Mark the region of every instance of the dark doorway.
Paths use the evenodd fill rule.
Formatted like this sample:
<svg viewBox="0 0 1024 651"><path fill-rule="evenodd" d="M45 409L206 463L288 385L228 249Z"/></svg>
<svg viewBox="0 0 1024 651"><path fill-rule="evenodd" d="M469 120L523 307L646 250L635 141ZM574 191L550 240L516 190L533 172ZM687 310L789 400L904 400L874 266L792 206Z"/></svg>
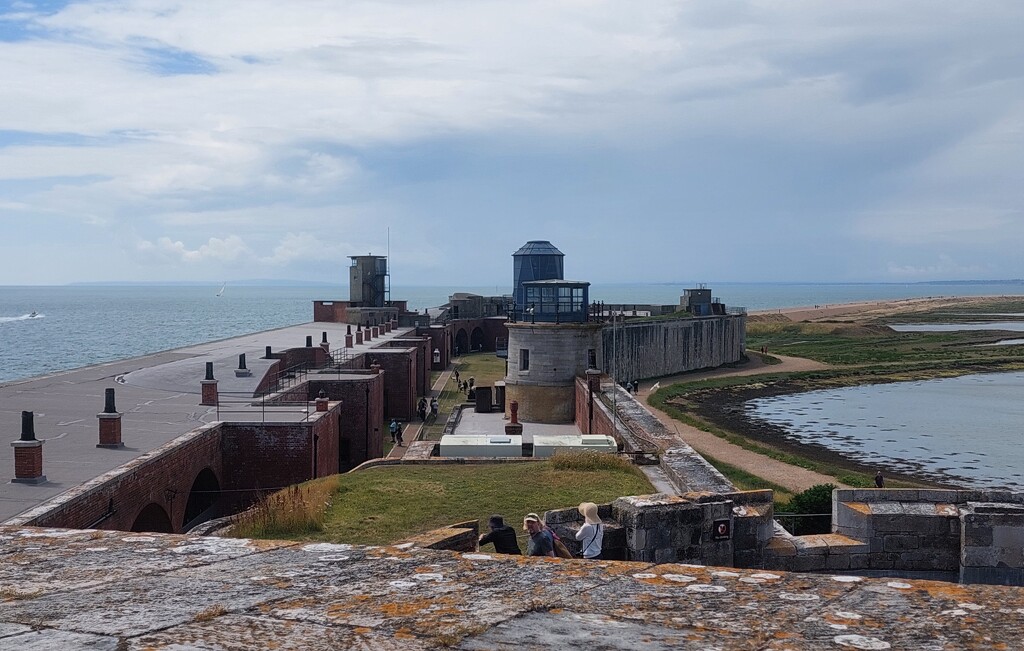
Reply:
<svg viewBox="0 0 1024 651"><path fill-rule="evenodd" d="M170 519L166 511L159 504L151 503L143 509L136 518L131 528L131 532L142 532L173 533L173 530Z"/></svg>
<svg viewBox="0 0 1024 651"><path fill-rule="evenodd" d="M218 501L220 497L219 481L211 469L205 468L199 473L194 481L191 489L183 518L182 531L186 530L189 525Z"/></svg>
<svg viewBox="0 0 1024 651"><path fill-rule="evenodd" d="M483 350L484 344L484 335L483 331L479 326L473 329L471 337L471 351L475 352Z"/></svg>
<svg viewBox="0 0 1024 651"><path fill-rule="evenodd" d="M456 334L455 339L455 345L456 355L469 353L469 339L465 330L460 328Z"/></svg>

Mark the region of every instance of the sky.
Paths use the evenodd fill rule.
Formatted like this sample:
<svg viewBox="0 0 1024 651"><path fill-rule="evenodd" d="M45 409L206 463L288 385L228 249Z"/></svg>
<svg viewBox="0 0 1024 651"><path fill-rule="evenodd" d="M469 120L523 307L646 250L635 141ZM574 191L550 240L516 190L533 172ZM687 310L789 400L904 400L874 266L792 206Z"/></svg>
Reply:
<svg viewBox="0 0 1024 651"><path fill-rule="evenodd" d="M79 281L221 281L267 278L347 283L348 255L391 253L392 285L511 284L512 253L528 240L550 240L564 253L566 277L595 282L903 282L1024 277L1024 9L1020 0L971 2L865 0L818 2L523 0L345 2L338 0L193 0L43 1L0 1L0 284L60 284Z"/></svg>

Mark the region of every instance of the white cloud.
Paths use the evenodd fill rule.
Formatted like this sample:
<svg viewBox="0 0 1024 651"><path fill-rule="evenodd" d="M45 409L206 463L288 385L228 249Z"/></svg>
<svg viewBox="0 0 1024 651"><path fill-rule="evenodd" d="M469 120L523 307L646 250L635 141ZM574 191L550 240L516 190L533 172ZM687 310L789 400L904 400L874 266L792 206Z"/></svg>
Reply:
<svg viewBox="0 0 1024 651"><path fill-rule="evenodd" d="M684 213L709 241L728 242L742 231L779 233L781 258L792 264L801 248L852 233L854 246L829 244L852 264L868 247L893 247L875 262L911 259L891 269L934 267L919 257L964 244L965 265L999 254L1006 270L1016 264L1000 245L1023 234L1020 217L1024 83L1014 65L1024 54L1019 32L1024 5L1007 0L977 6L910 2L791 3L575 0L508 3L448 0L437 3L246 0L101 0L75 3L31 19L31 39L0 41L0 173L6 207L46 242L53 216L143 241L166 264L237 264L250 254L284 274L308 262L381 244L386 223L418 244L405 251L407 265L438 272L448 260L508 238L508 224L490 214L515 203L523 237L589 201L610 213L639 214L654 234L677 228ZM668 243L635 228L628 238L596 246L649 273L674 274ZM703 272L761 273L713 261ZM13 24L34 10L21 3L2 19ZM342 232L348 242L325 247L327 229ZM482 171L475 160L509 160ZM762 177L781 182L759 189Z"/></svg>
<svg viewBox="0 0 1024 651"><path fill-rule="evenodd" d="M142 240L137 243L137 250L144 254L156 254L166 259L176 260L187 263L194 263L211 261L220 262L232 262L244 257L249 257L253 254L242 239L236 235L230 235L224 239L213 237L195 249L189 249L182 241L174 240L168 237L160 237L154 242L147 240Z"/></svg>
<svg viewBox="0 0 1024 651"><path fill-rule="evenodd" d="M978 278L992 270L984 265L976 264L963 265L957 262L947 254L939 254L937 261L923 265L901 264L890 262L887 269L888 273L894 278L915 279L951 279Z"/></svg>

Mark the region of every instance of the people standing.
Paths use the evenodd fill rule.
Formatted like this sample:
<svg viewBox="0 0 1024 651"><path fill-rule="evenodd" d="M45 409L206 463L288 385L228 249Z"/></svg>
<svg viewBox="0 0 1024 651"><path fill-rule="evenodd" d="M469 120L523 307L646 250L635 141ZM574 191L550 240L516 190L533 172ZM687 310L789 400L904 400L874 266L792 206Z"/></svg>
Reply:
<svg viewBox="0 0 1024 651"><path fill-rule="evenodd" d="M403 432L403 426L399 423L395 423L397 424L396 433L397 447L404 447Z"/></svg>
<svg viewBox="0 0 1024 651"><path fill-rule="evenodd" d="M496 552L497 553L516 555L521 555L522 553L518 543L515 531L510 527L504 524L502 516L498 515L492 515L489 519L488 525L491 532L483 535L479 539L479 545L493 544Z"/></svg>
<svg viewBox="0 0 1024 651"><path fill-rule="evenodd" d="M874 479L876 488L884 488L884 478L880 469L876 474Z"/></svg>
<svg viewBox="0 0 1024 651"><path fill-rule="evenodd" d="M421 421L425 421L426 417L427 409L427 401L425 397L420 397L417 407L417 412L419 417Z"/></svg>
<svg viewBox="0 0 1024 651"><path fill-rule="evenodd" d="M458 369L456 368L453 373L455 381L456 381L457 385L459 384L460 380L460 375Z"/></svg>
<svg viewBox="0 0 1024 651"><path fill-rule="evenodd" d="M430 403L430 412L433 420L436 420L439 410L439 404L436 397L432 397Z"/></svg>
<svg viewBox="0 0 1024 651"><path fill-rule="evenodd" d="M578 510L584 517L584 523L576 534L576 539L582 543L582 554L585 559L596 560L600 559L602 551L604 529L603 524L598 514L598 508L595 503L585 502L579 505Z"/></svg>
<svg viewBox="0 0 1024 651"><path fill-rule="evenodd" d="M545 529L543 525L535 514L531 513L524 518L524 529L530 536L527 546L527 556L538 556L555 557L553 538Z"/></svg>
<svg viewBox="0 0 1024 651"><path fill-rule="evenodd" d="M397 419L393 418L389 426L389 431L391 436L392 444L397 443L397 439L398 427Z"/></svg>

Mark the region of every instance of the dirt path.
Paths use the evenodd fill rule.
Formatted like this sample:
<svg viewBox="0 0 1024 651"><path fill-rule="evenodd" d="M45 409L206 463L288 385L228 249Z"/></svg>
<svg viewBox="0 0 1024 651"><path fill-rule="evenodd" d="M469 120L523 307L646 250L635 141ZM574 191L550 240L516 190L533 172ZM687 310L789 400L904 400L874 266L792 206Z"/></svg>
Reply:
<svg viewBox="0 0 1024 651"><path fill-rule="evenodd" d="M716 369L704 372L685 374L662 379L655 383L642 386L638 393L639 401L669 429L677 432L680 437L700 453L742 469L766 480L784 487L795 493L805 490L816 484L831 483L845 487L833 477L781 462L730 443L714 435L673 419L667 414L646 403L654 385L666 386L683 381L692 381L716 377L745 376L779 372L793 372L826 369L828 365L802 358L772 355L782 360L781 364L765 365L756 354L751 354L749 364L740 369Z"/></svg>

